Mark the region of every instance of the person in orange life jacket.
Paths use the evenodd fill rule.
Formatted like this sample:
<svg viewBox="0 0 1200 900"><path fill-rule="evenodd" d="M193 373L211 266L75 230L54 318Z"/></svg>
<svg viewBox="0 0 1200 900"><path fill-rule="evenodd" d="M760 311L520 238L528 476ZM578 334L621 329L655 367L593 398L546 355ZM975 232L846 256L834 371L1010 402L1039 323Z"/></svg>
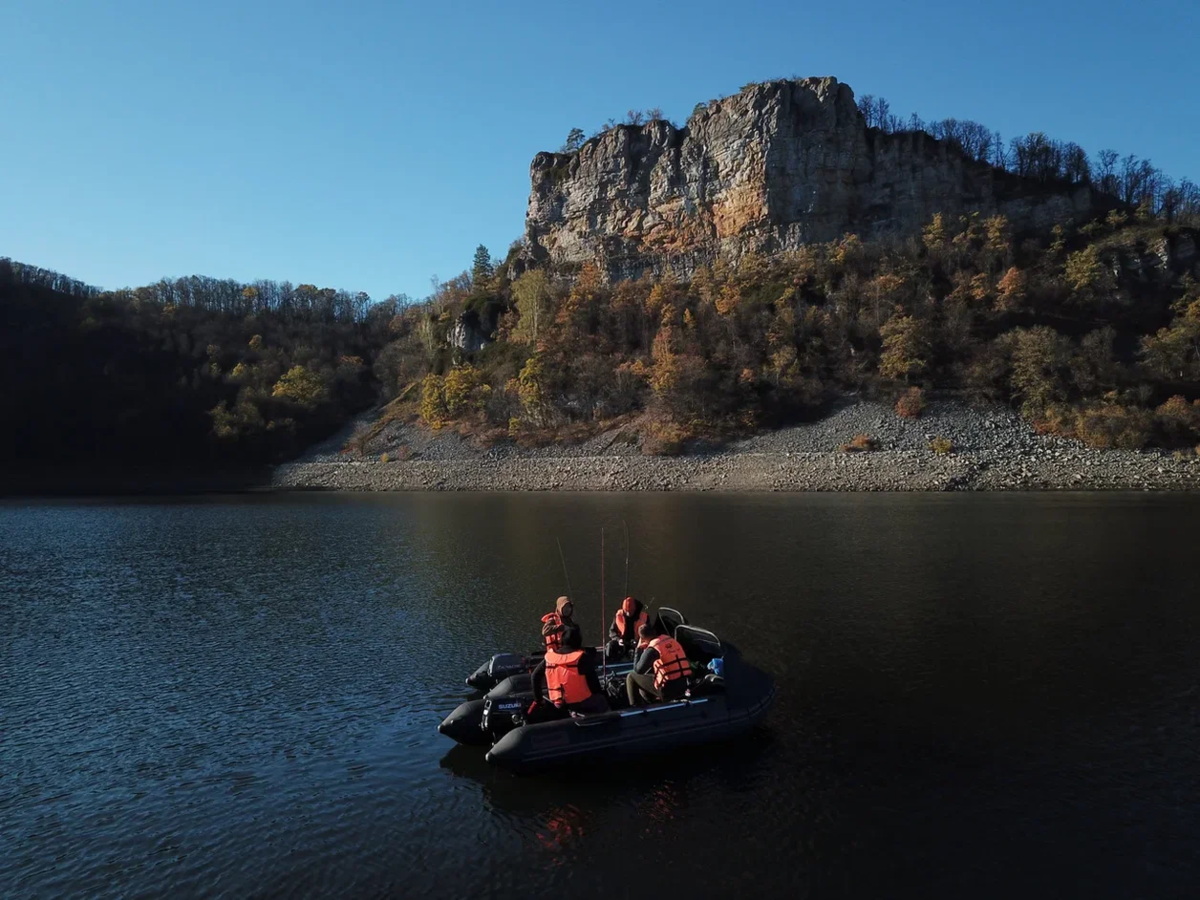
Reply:
<svg viewBox="0 0 1200 900"><path fill-rule="evenodd" d="M547 650L560 648L565 634L572 629L578 631L578 627L573 621L573 604L567 596L561 596L557 599L555 611L542 617L542 634L544 645Z"/></svg>
<svg viewBox="0 0 1200 900"><path fill-rule="evenodd" d="M533 671L531 677L534 699L526 717L531 723L565 717L571 713L589 714L607 712L609 706L595 670L597 651L593 648L582 648L580 628L574 625L563 632L561 647L557 650L548 650L544 659Z"/></svg>
<svg viewBox="0 0 1200 900"><path fill-rule="evenodd" d="M626 655L636 647L640 650L644 648L646 641L639 640L638 629L648 623L648 614L643 604L635 598L627 596L617 611L610 627L608 653L609 658Z"/></svg>
<svg viewBox="0 0 1200 900"><path fill-rule="evenodd" d="M633 672L629 673L625 682L630 706L639 705L639 696L649 703L681 699L687 691L691 668L682 646L670 636L656 636L653 627L644 624L639 630L639 636L645 639L647 644L636 659Z"/></svg>

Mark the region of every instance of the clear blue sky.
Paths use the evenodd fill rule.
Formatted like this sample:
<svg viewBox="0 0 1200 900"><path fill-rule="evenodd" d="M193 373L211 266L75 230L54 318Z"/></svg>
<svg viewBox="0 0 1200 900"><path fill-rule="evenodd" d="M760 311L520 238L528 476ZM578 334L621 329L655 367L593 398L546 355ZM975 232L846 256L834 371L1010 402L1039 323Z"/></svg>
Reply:
<svg viewBox="0 0 1200 900"><path fill-rule="evenodd" d="M541 149L556 149L573 125L590 131L630 108L657 106L681 123L698 101L734 92L745 82L780 76L833 75L862 92L886 96L898 114L977 119L1009 137L1037 129L1095 151L1106 147L1147 157L1170 174L1200 180L1200 106L1195 87L1200 0L1011 0L1001 3L794 0L672 3L342 2L0 0L5 45L0 58L0 253L110 288L196 273L245 280L269 278L366 291L378 299L394 292L425 296L433 274L446 279L467 267L478 242L500 257L522 232L530 158Z"/></svg>

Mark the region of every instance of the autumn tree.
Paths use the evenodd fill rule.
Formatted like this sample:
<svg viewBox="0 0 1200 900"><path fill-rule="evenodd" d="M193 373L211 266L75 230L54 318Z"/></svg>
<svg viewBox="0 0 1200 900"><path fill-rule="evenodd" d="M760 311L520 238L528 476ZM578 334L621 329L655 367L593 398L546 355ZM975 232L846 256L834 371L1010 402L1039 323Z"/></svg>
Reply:
<svg viewBox="0 0 1200 900"><path fill-rule="evenodd" d="M939 212L934 215L930 223L923 229L923 243L930 252L936 253L940 252L945 248L947 240L947 233L943 214Z"/></svg>
<svg viewBox="0 0 1200 900"><path fill-rule="evenodd" d="M1011 228L1008 220L1005 216L997 214L986 219L984 223L985 239L985 251L991 266L1007 263L1011 257L1012 243Z"/></svg>
<svg viewBox="0 0 1200 900"><path fill-rule="evenodd" d="M319 376L303 366L293 366L281 377L272 390L272 397L285 399L303 406L311 407L326 399L329 392Z"/></svg>
<svg viewBox="0 0 1200 900"><path fill-rule="evenodd" d="M1192 292L1200 295L1194 284L1189 282L1189 292L1177 306L1181 309L1169 326L1158 330L1154 335L1142 337L1141 356L1144 367L1153 376L1168 382L1191 381L1200 381L1200 296L1191 300Z"/></svg>
<svg viewBox="0 0 1200 900"><path fill-rule="evenodd" d="M996 309L1001 312L1011 312L1019 308L1024 304L1028 291L1028 274L1020 269L1013 267L1008 269L998 282L997 289Z"/></svg>
<svg viewBox="0 0 1200 900"><path fill-rule="evenodd" d="M1023 411L1030 415L1040 415L1053 404L1065 398L1062 374L1070 358L1070 343L1064 336L1047 326L1035 326L1030 328L1018 328L1004 335L1001 340L1011 355L1011 370L1010 381L1014 397L1021 401Z"/></svg>
<svg viewBox="0 0 1200 900"><path fill-rule="evenodd" d="M420 417L429 426L435 429L441 428L448 414L445 398L443 377L431 372L423 380L421 385L420 406Z"/></svg>
<svg viewBox="0 0 1200 900"><path fill-rule="evenodd" d="M898 306L895 313L879 330L884 344L878 369L884 378L910 380L912 376L921 374L928 366L929 344L919 321L911 315L906 315Z"/></svg>
<svg viewBox="0 0 1200 900"><path fill-rule="evenodd" d="M441 400L448 415L452 417L460 416L468 412L478 412L482 410L491 392L491 386L485 383L479 370L468 364L454 366L441 381Z"/></svg>
<svg viewBox="0 0 1200 900"><path fill-rule="evenodd" d="M549 316L552 297L551 285L545 271L541 269L533 269L522 274L512 285L512 293L519 318L513 333L513 339L523 343L536 343L545 328Z"/></svg>
<svg viewBox="0 0 1200 900"><path fill-rule="evenodd" d="M541 427L548 424L551 418L551 409L545 368L540 354L536 353L527 359L517 378L517 392L526 418L535 425Z"/></svg>
<svg viewBox="0 0 1200 900"><path fill-rule="evenodd" d="M1184 438L1193 440L1200 436L1200 399L1189 403L1183 395L1174 395L1156 409L1156 418L1170 437L1174 439Z"/></svg>
<svg viewBox="0 0 1200 900"><path fill-rule="evenodd" d="M1067 258L1064 273L1066 281L1073 291L1085 297L1092 297L1111 285L1110 273L1106 270L1097 245L1092 244L1081 250L1070 254Z"/></svg>

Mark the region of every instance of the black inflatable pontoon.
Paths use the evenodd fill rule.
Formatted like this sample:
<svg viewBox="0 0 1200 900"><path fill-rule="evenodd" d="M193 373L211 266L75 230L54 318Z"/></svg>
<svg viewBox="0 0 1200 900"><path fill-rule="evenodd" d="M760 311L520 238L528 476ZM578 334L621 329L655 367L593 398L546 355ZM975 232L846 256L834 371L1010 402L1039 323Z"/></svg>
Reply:
<svg viewBox="0 0 1200 900"><path fill-rule="evenodd" d="M714 634L688 625L672 629L699 673L714 657L723 659L724 678L710 676L694 681L689 696L682 700L527 725L523 717L532 697L528 673L509 677L480 699L463 703L440 724L439 731L461 743L492 747L486 754L486 761L518 773L534 772L558 765L616 761L737 736L760 722L774 701L774 679L744 660L733 646L721 644ZM609 679L614 685L609 697L622 698L627 665L622 673L610 672Z"/></svg>
<svg viewBox="0 0 1200 900"><path fill-rule="evenodd" d="M527 773L565 764L615 762L663 751L735 737L759 724L775 699L775 687L772 679L727 650L725 658L725 689L696 693L684 700L518 727L499 738L486 755L486 761L518 773ZM735 678L741 688L730 688Z"/></svg>

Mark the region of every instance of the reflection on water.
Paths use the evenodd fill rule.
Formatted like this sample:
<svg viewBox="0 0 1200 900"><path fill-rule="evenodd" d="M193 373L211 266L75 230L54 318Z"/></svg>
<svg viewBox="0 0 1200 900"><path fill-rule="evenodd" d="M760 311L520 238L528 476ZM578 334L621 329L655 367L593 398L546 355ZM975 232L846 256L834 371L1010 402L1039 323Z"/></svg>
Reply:
<svg viewBox="0 0 1200 900"><path fill-rule="evenodd" d="M1200 629L1194 544L1200 501L1186 496L952 496L304 495L155 502L8 503L0 508L0 895L389 894L439 898L562 890L624 897L660 889L694 894L1069 895L1175 895L1198 880ZM780 697L765 727L744 740L619 768L523 779L489 768L478 749L456 747L435 733L436 723L466 695L461 679L495 649L532 647L538 619L565 586L554 538L561 539L586 636L599 636L599 528L607 529L609 616L624 578L623 520L633 536L630 589L645 600L677 606L779 676Z"/></svg>

